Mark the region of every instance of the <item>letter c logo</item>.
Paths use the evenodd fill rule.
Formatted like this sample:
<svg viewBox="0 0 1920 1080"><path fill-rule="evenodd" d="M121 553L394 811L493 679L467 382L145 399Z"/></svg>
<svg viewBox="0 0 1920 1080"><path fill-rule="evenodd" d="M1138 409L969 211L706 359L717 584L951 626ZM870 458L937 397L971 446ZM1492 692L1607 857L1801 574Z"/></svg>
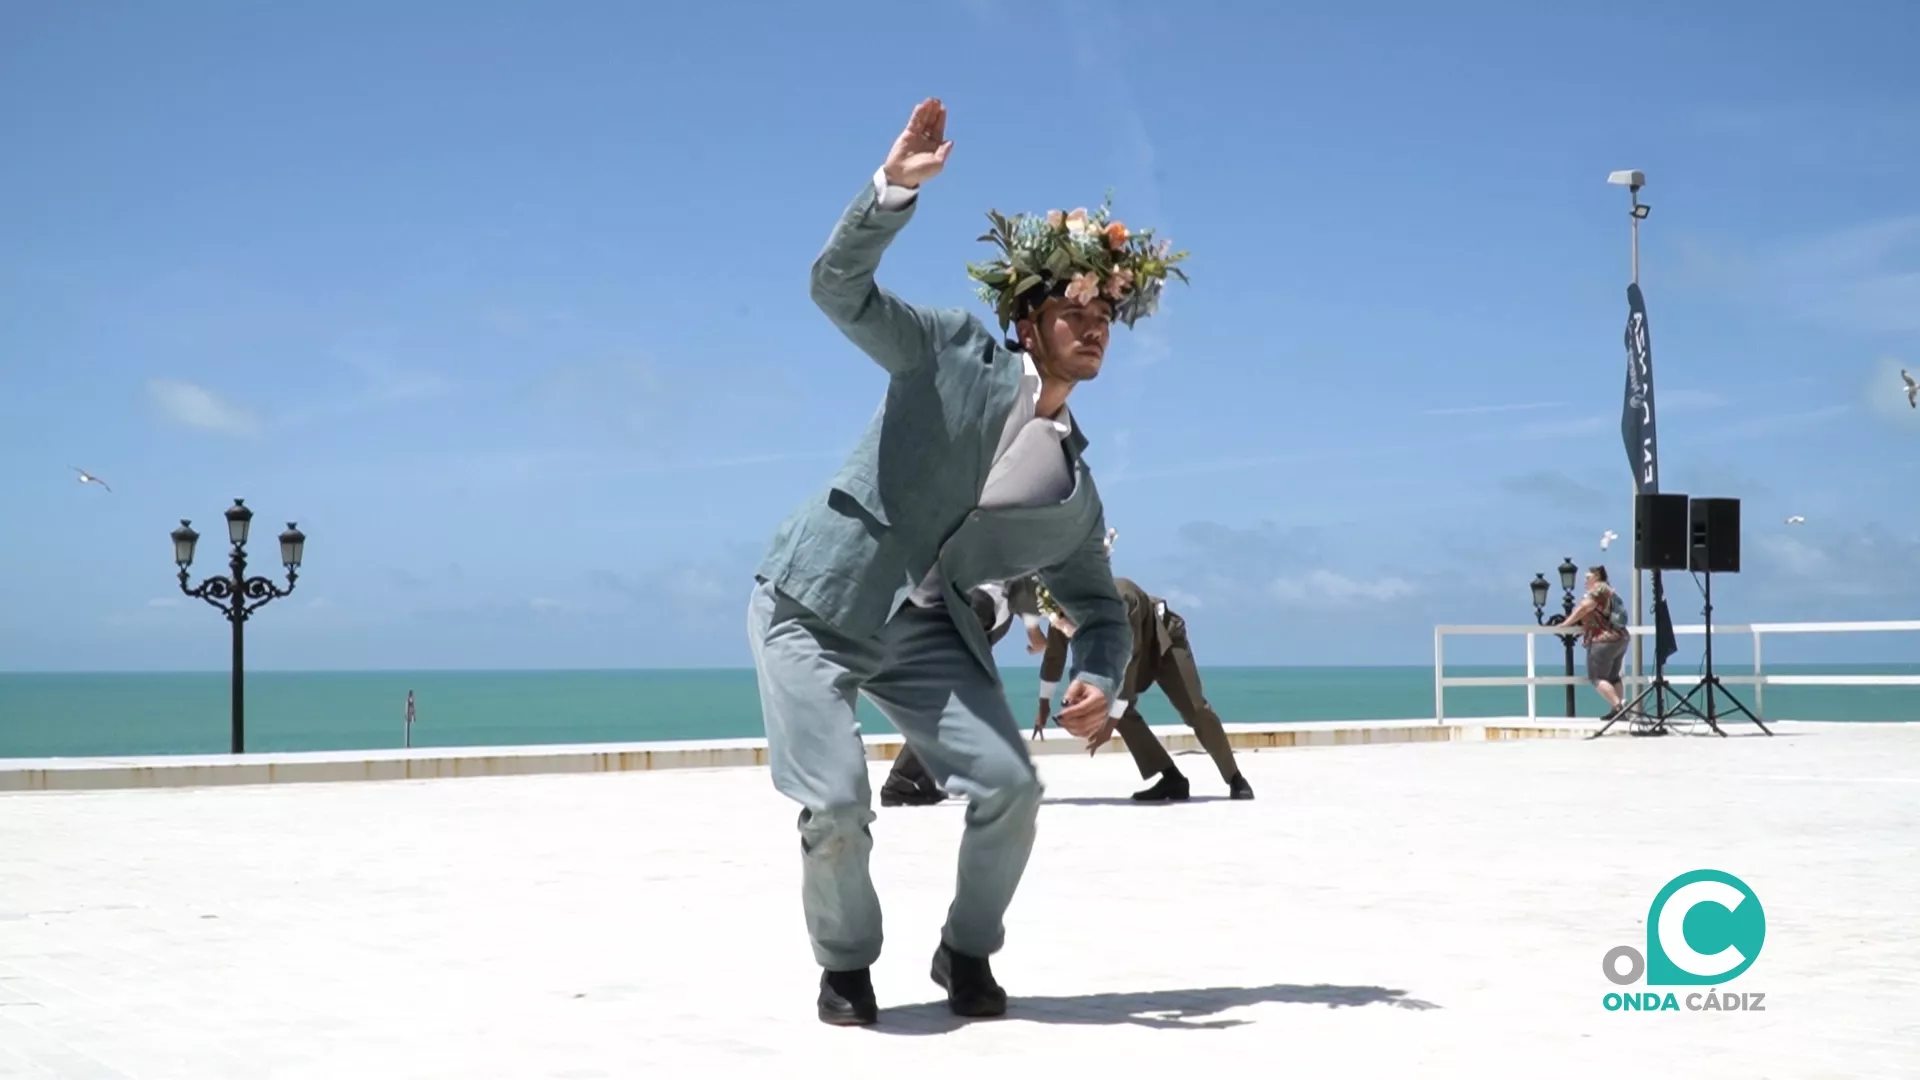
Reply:
<svg viewBox="0 0 1920 1080"><path fill-rule="evenodd" d="M1709 978L1718 978L1742 964L1747 958L1731 943L1709 956L1694 950L1687 939L1684 928L1686 917L1700 904L1715 904L1729 912L1737 910L1747 898L1745 893L1724 882L1708 880L1697 880L1682 886L1668 897L1658 916L1657 931L1660 946L1674 966L1692 975Z"/></svg>
<svg viewBox="0 0 1920 1080"><path fill-rule="evenodd" d="M1649 985L1704 984L1728 980L1750 967L1759 954L1765 935L1765 913L1755 892L1736 876L1715 870L1696 870L1672 879L1655 897L1647 921L1647 981Z"/></svg>

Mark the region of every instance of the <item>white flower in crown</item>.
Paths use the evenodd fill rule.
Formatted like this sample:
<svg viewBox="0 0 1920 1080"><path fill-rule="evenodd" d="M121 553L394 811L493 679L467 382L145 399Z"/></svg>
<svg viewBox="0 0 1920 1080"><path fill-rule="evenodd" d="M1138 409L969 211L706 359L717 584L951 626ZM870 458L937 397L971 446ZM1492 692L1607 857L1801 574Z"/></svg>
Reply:
<svg viewBox="0 0 1920 1080"><path fill-rule="evenodd" d="M1099 276L1092 272L1083 272L1073 277L1065 292L1065 299L1078 304L1084 304L1096 298L1100 292Z"/></svg>

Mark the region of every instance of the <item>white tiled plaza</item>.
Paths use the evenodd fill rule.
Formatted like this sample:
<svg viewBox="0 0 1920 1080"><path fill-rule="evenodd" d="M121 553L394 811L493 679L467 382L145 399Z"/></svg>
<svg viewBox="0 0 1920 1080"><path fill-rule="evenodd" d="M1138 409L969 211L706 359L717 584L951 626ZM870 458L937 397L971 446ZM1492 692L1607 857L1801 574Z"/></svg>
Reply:
<svg viewBox="0 0 1920 1080"><path fill-rule="evenodd" d="M1920 1077L1920 726L1779 725L1774 739L1736 723L1733 736L1416 743L1240 753L1259 800L1231 804L1203 755L1182 755L1196 800L1162 808L1127 803L1139 780L1124 755L1041 758L1049 790L1038 848L995 968L1014 1000L1007 1019L954 1023L925 972L951 883L962 806L881 810L875 867L891 935L876 978L885 1011L877 1029L828 1029L812 1019L815 978L798 911L795 813L760 768L0 795L0 1076L71 1078L646 1078L1096 1076L1843 1078ZM1764 1012L1607 1013L1600 957L1615 944L1644 945L1647 904L1668 878L1704 866L1739 874L1762 898L1769 930L1759 961L1725 989L1765 993Z"/></svg>

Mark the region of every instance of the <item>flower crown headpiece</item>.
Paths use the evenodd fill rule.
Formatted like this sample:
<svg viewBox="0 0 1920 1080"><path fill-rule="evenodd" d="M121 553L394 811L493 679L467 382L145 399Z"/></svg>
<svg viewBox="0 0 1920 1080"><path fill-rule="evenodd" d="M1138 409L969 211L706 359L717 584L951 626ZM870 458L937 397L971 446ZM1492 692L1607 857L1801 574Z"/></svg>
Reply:
<svg viewBox="0 0 1920 1080"><path fill-rule="evenodd" d="M1001 255L988 261L968 264L968 276L978 282L977 295L995 309L1003 332L1051 295L1061 295L1078 304L1104 297L1112 304L1114 320L1129 326L1155 312L1167 277L1188 278L1176 264L1187 258L1187 251L1173 252L1170 240L1155 244L1153 230L1131 231L1125 224L1111 218L1111 192L1101 206L1091 214L1083 209L1006 217L991 209L987 215L994 228L977 239L996 245Z"/></svg>

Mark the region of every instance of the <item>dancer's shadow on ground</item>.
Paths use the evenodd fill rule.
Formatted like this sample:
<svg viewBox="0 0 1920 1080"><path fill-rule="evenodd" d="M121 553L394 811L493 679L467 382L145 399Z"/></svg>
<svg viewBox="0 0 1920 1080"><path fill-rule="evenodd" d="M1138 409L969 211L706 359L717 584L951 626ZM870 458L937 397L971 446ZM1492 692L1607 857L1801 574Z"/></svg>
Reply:
<svg viewBox="0 0 1920 1080"><path fill-rule="evenodd" d="M1218 801L1229 801L1228 796L1214 795L1199 795L1175 802L1144 802L1135 800L1128 796L1089 797L1043 797L1043 805L1091 806L1131 806L1156 807L1186 803L1198 803Z"/></svg>
<svg viewBox="0 0 1920 1080"><path fill-rule="evenodd" d="M1275 984L1261 987L1226 987L1045 997L1011 996L1005 1020L1072 1025L1133 1025L1159 1029L1214 1030L1241 1026L1252 1021L1235 1019L1205 1019L1234 1008L1267 1003L1320 1005L1330 1008L1376 1005L1413 1010L1440 1009L1439 1005L1406 996L1406 991L1373 986ZM868 1030L897 1035L932 1035L949 1033L969 1023L990 1022L956 1018L942 1000L881 1011L878 1024Z"/></svg>

